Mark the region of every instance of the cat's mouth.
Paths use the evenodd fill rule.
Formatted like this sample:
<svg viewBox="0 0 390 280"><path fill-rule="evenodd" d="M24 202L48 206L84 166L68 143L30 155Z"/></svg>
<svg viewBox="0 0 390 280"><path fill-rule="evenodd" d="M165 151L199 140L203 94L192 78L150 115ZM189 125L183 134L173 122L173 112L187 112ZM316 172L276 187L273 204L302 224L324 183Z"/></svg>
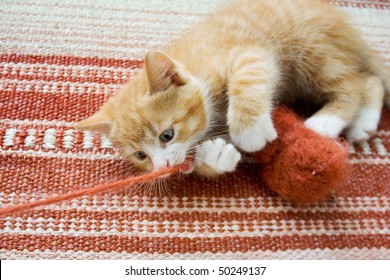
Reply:
<svg viewBox="0 0 390 280"><path fill-rule="evenodd" d="M195 154L192 152L188 152L190 153L187 153L185 161L181 165L181 172L185 173L186 174L192 173L195 168Z"/></svg>
<svg viewBox="0 0 390 280"><path fill-rule="evenodd" d="M187 174L192 173L195 168L195 162L193 161L189 162L187 161L182 165L181 170L181 172Z"/></svg>

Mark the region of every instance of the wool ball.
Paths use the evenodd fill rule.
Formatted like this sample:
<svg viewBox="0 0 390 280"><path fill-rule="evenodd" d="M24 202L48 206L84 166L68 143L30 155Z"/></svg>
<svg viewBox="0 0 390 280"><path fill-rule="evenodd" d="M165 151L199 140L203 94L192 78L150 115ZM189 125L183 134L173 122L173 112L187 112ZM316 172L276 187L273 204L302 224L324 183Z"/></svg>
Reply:
<svg viewBox="0 0 390 280"><path fill-rule="evenodd" d="M344 185L348 176L347 151L347 145L337 140L324 137L305 127L302 120L290 110L284 107L282 107L274 111L273 116L274 125L278 133L277 139L270 143L262 150L253 155L262 165L260 173L261 177L270 189L276 192L282 197L287 199L295 203L307 203L314 202L326 199L331 194Z"/></svg>

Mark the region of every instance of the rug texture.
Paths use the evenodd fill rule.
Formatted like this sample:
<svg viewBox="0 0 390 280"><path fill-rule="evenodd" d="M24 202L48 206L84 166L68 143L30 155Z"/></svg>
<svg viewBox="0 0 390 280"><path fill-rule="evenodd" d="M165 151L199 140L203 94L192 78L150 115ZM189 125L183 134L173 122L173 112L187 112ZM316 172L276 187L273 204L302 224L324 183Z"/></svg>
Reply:
<svg viewBox="0 0 390 280"><path fill-rule="evenodd" d="M257 177L258 165L242 164L237 172L212 181L191 176L183 176L170 180L170 185L151 192L126 190L92 197L87 197L25 213L0 218L0 259L279 259L390 259L390 111L384 110L377 136L368 142L350 147L349 161L352 174L344 188L327 201L303 207L294 206L270 191ZM135 174L133 167L120 159L109 140L98 134L76 131L72 126L78 121L94 113L108 97L140 69L145 51L165 45L179 36L190 26L200 20L223 0L169 1L152 0L112 1L85 1L3 0L0 9L0 195L1 207L33 200L123 178ZM375 48L390 62L390 1L331 1L339 8L351 16L351 20Z"/></svg>

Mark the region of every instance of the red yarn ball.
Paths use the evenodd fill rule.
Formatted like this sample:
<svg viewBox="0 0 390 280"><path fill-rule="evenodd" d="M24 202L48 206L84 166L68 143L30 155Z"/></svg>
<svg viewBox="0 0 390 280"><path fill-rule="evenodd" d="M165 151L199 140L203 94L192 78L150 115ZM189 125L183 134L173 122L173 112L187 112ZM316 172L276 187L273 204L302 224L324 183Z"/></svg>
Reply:
<svg viewBox="0 0 390 280"><path fill-rule="evenodd" d="M278 138L270 143L261 151L254 154L254 157L260 161L262 165L261 172L261 177L270 189L278 193L279 195L296 203L308 203L323 200L339 188L345 183L348 174L347 155L347 146L335 140L323 137L305 127L302 121L289 109L282 107L274 111L273 116L275 127L278 132Z"/></svg>

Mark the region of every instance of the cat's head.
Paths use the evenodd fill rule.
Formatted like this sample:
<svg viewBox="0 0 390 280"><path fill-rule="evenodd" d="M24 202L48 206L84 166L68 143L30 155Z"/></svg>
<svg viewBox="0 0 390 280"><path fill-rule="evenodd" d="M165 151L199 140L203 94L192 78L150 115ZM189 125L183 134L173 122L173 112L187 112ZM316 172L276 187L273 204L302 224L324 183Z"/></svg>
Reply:
<svg viewBox="0 0 390 280"><path fill-rule="evenodd" d="M118 148L120 154L140 168L146 170L156 170L169 166L180 164L185 160L187 154L207 132L210 121L210 103L207 99L207 89L204 83L189 73L181 64L162 52L153 51L146 54L144 69L128 84L106 102L99 111L92 116L76 124L76 129L98 131L106 134Z"/></svg>

